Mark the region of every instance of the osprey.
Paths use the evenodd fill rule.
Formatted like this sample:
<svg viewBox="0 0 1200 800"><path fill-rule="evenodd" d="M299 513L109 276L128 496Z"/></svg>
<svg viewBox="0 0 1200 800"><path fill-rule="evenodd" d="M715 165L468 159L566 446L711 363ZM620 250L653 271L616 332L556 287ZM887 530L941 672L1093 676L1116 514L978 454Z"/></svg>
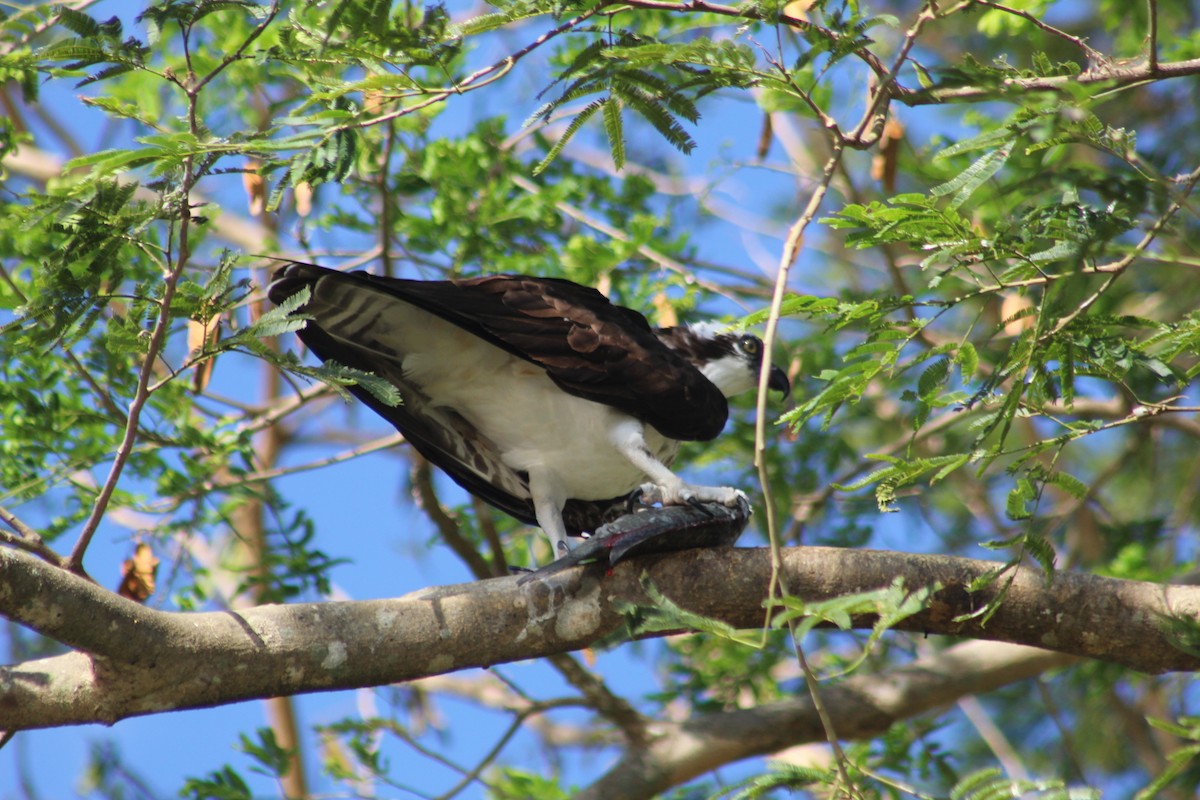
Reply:
<svg viewBox="0 0 1200 800"><path fill-rule="evenodd" d="M567 536L589 532L618 514L633 490L641 489L644 502L738 504L738 489L687 484L669 468L683 440L709 441L720 434L728 417L727 397L757 387L763 356L761 340L749 334L722 333L707 324L654 329L639 312L614 304L594 289L561 279L508 275L430 281L395 279L292 263L276 271L268 295L276 305L306 289L309 295L299 312L308 319L297 335L318 357L380 376L398 388L403 403L391 407L357 384L349 391L396 427L421 455L444 471L464 489L523 522L540 526L550 539L555 558L568 552ZM772 365L768 385L787 394L790 387L785 373Z"/></svg>

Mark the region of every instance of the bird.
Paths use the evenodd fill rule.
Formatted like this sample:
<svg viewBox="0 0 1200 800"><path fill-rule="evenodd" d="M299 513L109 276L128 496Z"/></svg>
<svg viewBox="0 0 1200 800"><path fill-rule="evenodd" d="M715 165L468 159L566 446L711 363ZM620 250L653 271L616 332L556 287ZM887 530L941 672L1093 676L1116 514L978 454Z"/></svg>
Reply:
<svg viewBox="0 0 1200 800"><path fill-rule="evenodd" d="M729 414L727 398L757 388L764 357L762 340L749 333L723 331L711 322L654 329L640 312L614 303L597 290L565 279L506 273L435 281L395 278L291 262L275 271L268 288L269 299L278 306L303 293L297 314L306 321L297 336L318 358L375 375L397 388L402 402L391 406L360 383L348 387L351 393L399 430L414 449L470 493L524 523L542 528L557 559L570 551L569 536L584 536L621 515L635 491L643 504L736 504L745 494L734 488L689 484L670 469L682 441L711 441L723 431ZM768 365L768 387L789 394L789 379L778 366Z"/></svg>

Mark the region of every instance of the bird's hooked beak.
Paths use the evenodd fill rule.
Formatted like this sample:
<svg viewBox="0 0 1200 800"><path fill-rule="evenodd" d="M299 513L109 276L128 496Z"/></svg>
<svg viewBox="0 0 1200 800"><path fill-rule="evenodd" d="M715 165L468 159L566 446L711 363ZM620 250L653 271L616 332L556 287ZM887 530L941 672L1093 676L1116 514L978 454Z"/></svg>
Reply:
<svg viewBox="0 0 1200 800"><path fill-rule="evenodd" d="M772 365L769 373L768 382L768 388L782 392L783 399L787 399L790 394L790 382L785 371L777 365Z"/></svg>

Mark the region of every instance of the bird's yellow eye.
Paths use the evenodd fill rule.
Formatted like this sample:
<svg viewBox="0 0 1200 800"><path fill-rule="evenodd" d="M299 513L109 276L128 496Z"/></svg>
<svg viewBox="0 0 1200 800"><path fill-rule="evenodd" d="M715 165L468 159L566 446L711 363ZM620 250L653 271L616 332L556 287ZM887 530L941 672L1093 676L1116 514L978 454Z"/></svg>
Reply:
<svg viewBox="0 0 1200 800"><path fill-rule="evenodd" d="M757 355L760 349L760 340L756 337L749 335L742 337L741 344L743 351L752 356Z"/></svg>

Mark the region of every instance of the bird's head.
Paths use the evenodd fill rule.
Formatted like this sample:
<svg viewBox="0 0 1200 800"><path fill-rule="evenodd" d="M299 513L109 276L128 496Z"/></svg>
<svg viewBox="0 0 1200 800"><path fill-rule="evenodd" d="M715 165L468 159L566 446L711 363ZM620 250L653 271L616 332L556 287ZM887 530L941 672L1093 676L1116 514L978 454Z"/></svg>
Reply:
<svg viewBox="0 0 1200 800"><path fill-rule="evenodd" d="M670 346L685 355L727 398L757 388L764 355L763 341L756 336L743 332L722 332L712 325L702 323L660 331L660 337ZM782 392L785 398L790 392L790 383L785 372L778 366L770 365L768 388Z"/></svg>

